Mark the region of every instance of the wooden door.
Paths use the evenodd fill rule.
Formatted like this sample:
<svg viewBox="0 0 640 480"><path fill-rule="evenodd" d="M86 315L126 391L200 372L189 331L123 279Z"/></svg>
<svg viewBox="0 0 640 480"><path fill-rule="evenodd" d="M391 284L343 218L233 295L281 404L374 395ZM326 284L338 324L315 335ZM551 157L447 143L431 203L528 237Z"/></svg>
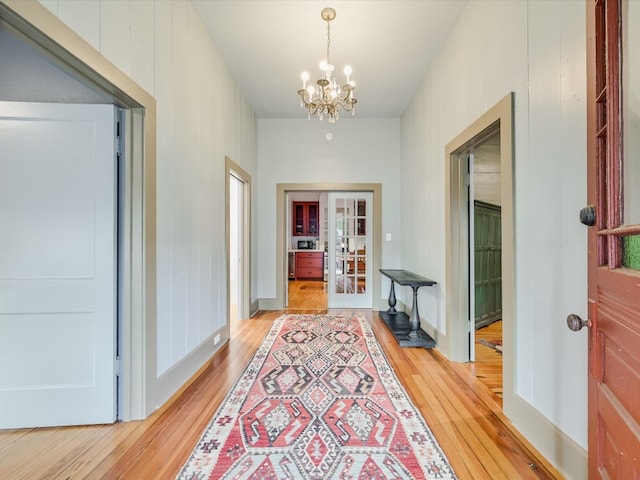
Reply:
<svg viewBox="0 0 640 480"><path fill-rule="evenodd" d="M329 264L328 279L328 308L371 308L373 299L372 292L372 272L370 266L372 262L372 238L373 194L369 192L330 192L328 196L329 230L329 239L328 260Z"/></svg>
<svg viewBox="0 0 640 480"><path fill-rule="evenodd" d="M484 327L502 318L502 308L501 241L501 207L499 206L476 200L474 204L474 280L475 330Z"/></svg>
<svg viewBox="0 0 640 480"><path fill-rule="evenodd" d="M116 204L115 111L113 105L83 105L13 102L0 102L0 239L0 428L40 427L114 422L116 418Z"/></svg>
<svg viewBox="0 0 640 480"><path fill-rule="evenodd" d="M581 212L581 219L589 228L589 261L588 278L589 314L589 434L589 478L627 479L640 478L640 327L640 188L639 179L640 161L638 92L639 88L640 2L633 0L588 0L587 4L588 36L588 201L595 208ZM584 324L574 317L574 328Z"/></svg>

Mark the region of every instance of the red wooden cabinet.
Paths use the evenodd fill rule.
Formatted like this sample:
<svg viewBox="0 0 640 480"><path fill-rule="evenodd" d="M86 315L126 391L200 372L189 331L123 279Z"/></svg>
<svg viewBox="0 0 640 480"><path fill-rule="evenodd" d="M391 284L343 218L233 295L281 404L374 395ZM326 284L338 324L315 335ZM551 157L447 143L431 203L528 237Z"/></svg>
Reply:
<svg viewBox="0 0 640 480"><path fill-rule="evenodd" d="M366 235L366 202L359 200L357 203L357 235L361 236Z"/></svg>
<svg viewBox="0 0 640 480"><path fill-rule="evenodd" d="M312 252L296 252L295 264L296 270L296 279L324 279L324 252L320 251L318 252L314 251Z"/></svg>
<svg viewBox="0 0 640 480"><path fill-rule="evenodd" d="M295 236L317 236L319 232L319 202L293 202L292 207L292 234Z"/></svg>

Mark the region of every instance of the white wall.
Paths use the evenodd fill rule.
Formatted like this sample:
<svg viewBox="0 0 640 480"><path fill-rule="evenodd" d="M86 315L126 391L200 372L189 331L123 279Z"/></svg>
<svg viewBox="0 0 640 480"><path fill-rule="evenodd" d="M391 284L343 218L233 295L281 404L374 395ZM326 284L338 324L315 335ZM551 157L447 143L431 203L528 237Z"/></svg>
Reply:
<svg viewBox="0 0 640 480"><path fill-rule="evenodd" d="M586 230L578 221L578 210L586 204L586 36L585 1L542 2L532 0L468 2L453 31L402 119L403 139L402 189L404 210L403 223L402 266L443 281L445 274L444 216L445 192L444 148L446 144L511 91L515 92L515 243L516 247L515 328L517 339L515 365L515 393L539 411L582 447L587 446L587 332L571 333L564 324L567 314L574 312L586 318ZM447 292L441 285L439 302L428 304L420 314L440 329L446 328L443 308ZM527 420L514 418L516 425L523 426ZM542 451L554 448L547 444Z"/></svg>
<svg viewBox="0 0 640 480"><path fill-rule="evenodd" d="M184 383L213 351L213 345L203 344L211 335L222 329L223 340L228 333L226 321L225 197L225 156L229 157L251 175L255 175L256 155L256 119L234 81L191 3L185 0L98 1L41 0L44 5L125 73L154 96L157 102L157 365L157 403L161 404Z"/></svg>
<svg viewBox="0 0 640 480"><path fill-rule="evenodd" d="M563 320L570 311L586 317L586 231L577 221L577 211L586 203L585 74L585 1L470 1L402 120L343 119L330 128L326 122L300 120L256 120L189 2L182 0L99 1L41 0L44 5L157 99L158 153L158 346L159 404L188 378L190 370L180 366L210 334L224 327L224 308L226 301L224 243L224 158L226 154L253 176L253 299L275 297L275 225L276 183L383 183L382 233L392 233L393 242L382 242L382 267L405 267L439 281L438 289L425 289L420 306L422 319L445 331L444 304L444 145L512 90L515 94L516 362L515 392L584 448L586 442L586 332L569 333ZM328 143L323 135L331 129L334 141Z"/></svg>
<svg viewBox="0 0 640 480"><path fill-rule="evenodd" d="M276 183L382 183L382 232L392 233L392 242L382 241L382 267L387 268L398 268L400 261L400 221L398 213L400 209L400 119L371 119L343 118L334 125L315 119L308 120L301 109L301 119L259 119L258 124L258 142L257 233L258 242L257 263L258 286L257 297L262 298L276 298ZM327 141L324 135L331 131L334 137L332 141Z"/></svg>

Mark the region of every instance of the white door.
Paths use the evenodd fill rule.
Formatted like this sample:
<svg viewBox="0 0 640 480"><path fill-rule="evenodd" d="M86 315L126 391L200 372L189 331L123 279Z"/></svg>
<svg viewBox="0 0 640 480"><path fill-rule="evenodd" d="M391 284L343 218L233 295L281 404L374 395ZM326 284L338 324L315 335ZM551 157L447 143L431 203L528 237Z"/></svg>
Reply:
<svg viewBox="0 0 640 480"><path fill-rule="evenodd" d="M468 259L469 273L468 281L469 303L469 314L468 325L469 337L468 341L469 355L469 361L475 361L475 260L476 255L475 250L475 226L474 222L475 214L475 208L474 201L475 197L474 188L474 153L466 153L467 157L467 167L468 203Z"/></svg>
<svg viewBox="0 0 640 480"><path fill-rule="evenodd" d="M328 196L329 229L328 258L329 265L328 288L328 308L372 308L372 274L371 270L372 246L372 214L371 214L373 194L369 192L330 192Z"/></svg>
<svg viewBox="0 0 640 480"><path fill-rule="evenodd" d="M115 340L116 336L116 214L115 110L112 105L70 105L0 102L0 428L109 423L116 420Z"/></svg>
<svg viewBox="0 0 640 480"><path fill-rule="evenodd" d="M244 283L243 275L243 245L244 233L243 229L244 205L244 183L232 173L229 176L230 195L229 202L230 211L229 216L230 240L229 251L230 275L230 289L229 293L230 311L230 320L234 321L245 317L245 312L242 311L242 287Z"/></svg>

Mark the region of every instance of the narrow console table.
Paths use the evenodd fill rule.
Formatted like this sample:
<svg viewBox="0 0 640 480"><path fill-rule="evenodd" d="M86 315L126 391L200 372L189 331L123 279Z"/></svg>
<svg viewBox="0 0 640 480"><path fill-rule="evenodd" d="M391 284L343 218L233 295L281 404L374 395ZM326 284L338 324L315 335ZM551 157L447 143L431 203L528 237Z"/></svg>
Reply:
<svg viewBox="0 0 640 480"><path fill-rule="evenodd" d="M389 308L386 312L379 312L380 317L391 331L401 347L418 347L431 348L435 347L435 342L433 338L420 328L420 323L417 298L418 289L423 286L431 286L438 283L434 281L406 270L388 269L380 269L380 272L391 280L391 286L388 300ZM394 283L404 286L410 286L413 290L413 304L410 318L405 312L397 312L395 308L396 302Z"/></svg>

